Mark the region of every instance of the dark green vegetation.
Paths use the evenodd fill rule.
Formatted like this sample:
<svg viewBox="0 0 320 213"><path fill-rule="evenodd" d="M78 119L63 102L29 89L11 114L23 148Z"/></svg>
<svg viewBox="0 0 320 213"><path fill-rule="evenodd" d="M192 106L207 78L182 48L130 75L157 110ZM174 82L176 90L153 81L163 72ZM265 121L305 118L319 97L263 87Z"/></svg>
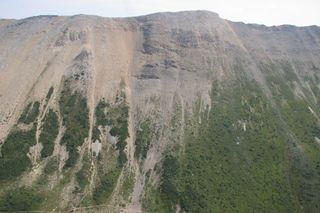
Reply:
<svg viewBox="0 0 320 213"><path fill-rule="evenodd" d="M51 109L50 109L46 115L43 122L44 122L42 130L40 136L39 140L42 144L43 145L43 149L41 151L41 157L44 158L49 156L52 155L54 148L54 141L58 134L59 130L59 126L58 117L56 113Z"/></svg>
<svg viewBox="0 0 320 213"><path fill-rule="evenodd" d="M101 126L111 125L111 121L107 118L105 111L106 107L110 107L110 104L107 103L103 100L101 100L98 104L95 111L96 125L98 126L103 125Z"/></svg>
<svg viewBox="0 0 320 213"><path fill-rule="evenodd" d="M81 168L76 174L76 179L79 185L82 191L89 182L90 174L91 160L89 155L87 154L86 153L83 157L82 164L83 164Z"/></svg>
<svg viewBox="0 0 320 213"><path fill-rule="evenodd" d="M1 148L0 167L0 180L10 180L15 178L21 175L26 170L31 167L31 162L27 154L29 152L29 148L36 144L35 135L35 126L30 130L26 131L14 130L11 131Z"/></svg>
<svg viewBox="0 0 320 213"><path fill-rule="evenodd" d="M146 188L146 193L142 204L144 209L148 212L159 212L163 213L170 212L175 212L175 205L180 202L179 198L180 194L178 191L176 184L176 180L178 177L180 170L180 166L178 160L174 155L167 154L162 162L162 167L163 173L162 171L160 186L156 186L148 185Z"/></svg>
<svg viewBox="0 0 320 213"><path fill-rule="evenodd" d="M152 138L152 133L151 124L150 120L148 120L141 122L141 124L137 126L139 127L138 128L136 132L135 148L135 152L134 154L137 159L142 158L140 159L145 159L147 155L147 150L148 152L149 148Z"/></svg>
<svg viewBox="0 0 320 213"><path fill-rule="evenodd" d="M27 154L31 146L35 145L36 141L35 135L36 129L36 123L33 123L31 129L27 130L18 130L15 125L4 142L1 148L0 167L0 180L8 180L13 179L21 175L26 170L31 167L31 162ZM40 103L37 101L27 105L20 117L18 121L25 124L30 124L35 121L39 113L39 109Z"/></svg>
<svg viewBox="0 0 320 213"><path fill-rule="evenodd" d="M95 109L95 126L93 127L92 138L93 141L99 140L100 130L99 132L98 126L102 126L111 125L110 121L111 120L107 119L105 111L107 106L108 108L110 105L103 100L100 100L98 104Z"/></svg>
<svg viewBox="0 0 320 213"><path fill-rule="evenodd" d="M102 126L111 125L110 135L118 137L118 141L116 147L119 153L118 161L121 167L127 162L127 157L125 152L126 142L127 137L129 136L128 131L128 118L129 108L126 101L124 93L121 93L117 98L116 103L113 105L108 104L103 100L100 101L96 108L95 113L96 123L93 129L93 140L99 139L100 132L98 126Z"/></svg>
<svg viewBox="0 0 320 213"><path fill-rule="evenodd" d="M40 206L43 199L41 195L32 188L31 188L21 187L23 188L18 188L10 191L6 193L3 197L0 198L0 211L7 212L25 211L25 212L33 210Z"/></svg>
<svg viewBox="0 0 320 213"><path fill-rule="evenodd" d="M118 159L115 148L113 147L109 147L109 148L104 144L98 158L97 178L95 182L95 187L92 194L92 200L94 204L102 204L107 202L115 187L117 183L119 177L122 170L122 165L120 165ZM105 162L109 162L107 164L103 163Z"/></svg>
<svg viewBox="0 0 320 213"><path fill-rule="evenodd" d="M129 171L124 174L124 178L122 187L121 189L123 198L126 200L128 200L133 191L134 185L134 173L133 173Z"/></svg>
<svg viewBox="0 0 320 213"><path fill-rule="evenodd" d="M98 160L97 178L92 196L93 202L96 204L101 204L106 203L113 191L117 183L120 174L122 170L122 165L120 165L118 159L115 148L113 147L109 147L105 144L103 144L102 149L99 155ZM103 163L105 162L109 162L107 164Z"/></svg>
<svg viewBox="0 0 320 213"><path fill-rule="evenodd" d="M49 175L53 174L56 170L57 172L59 168L59 161L57 157L52 157L52 159L51 157L44 168L44 174Z"/></svg>
<svg viewBox="0 0 320 213"><path fill-rule="evenodd" d="M150 212L174 212L178 203L186 212L319 212L320 170L320 147L313 139L320 134L319 123L309 110L306 101L297 99L294 95L287 79L283 80L281 76L271 77L269 81L277 106L273 106L256 83L243 77L240 72L236 80L222 83L214 82L211 94L212 106L210 110L200 111L200 103L195 107L193 117L186 117L191 121L186 128L185 137L185 149L183 154L177 156L177 151L167 154L162 163L162 170L160 192L150 186L147 190L147 198L143 208ZM286 74L290 70L287 66L283 75L295 80L294 73Z"/></svg>
<svg viewBox="0 0 320 213"><path fill-rule="evenodd" d="M109 198L113 191L115 187L119 176L121 171L121 168L117 167L113 169L102 175L100 175L100 180L97 186L96 186L92 196L95 203L97 204L101 204L103 203Z"/></svg>
<svg viewBox="0 0 320 213"><path fill-rule="evenodd" d="M111 104L107 103L103 100L99 102L95 110L95 125L93 128L92 140L99 140L100 132L98 128L100 126L111 126L110 134L118 138L118 142L117 142L115 147L107 148L108 144L102 144L102 150L98 157L98 180L92 195L92 198L95 204L101 204L106 202L112 193L117 183L120 174L124 166L127 161L127 157L125 152L126 142L127 137L129 136L128 131L128 117L129 109L126 101L124 92L120 92L117 96L115 104ZM130 186L130 180L126 180L124 184ZM102 162L108 162L107 168ZM119 155L115 155L116 151L118 151ZM125 191L124 193L127 198L128 196Z"/></svg>
<svg viewBox="0 0 320 213"><path fill-rule="evenodd" d="M145 187L145 192L142 204L143 209L147 212L153 212L162 213L173 212L172 208L169 203L171 202L166 200L168 199L164 197L164 193L163 193L159 191L159 187L154 186L150 184Z"/></svg>
<svg viewBox="0 0 320 213"><path fill-rule="evenodd" d="M45 99L44 102L44 108L43 106L44 110L46 108L51 97L53 93L54 89L53 87L49 87L51 88L49 89Z"/></svg>
<svg viewBox="0 0 320 213"><path fill-rule="evenodd" d="M0 181L6 181L8 182L13 181L20 176L32 166L31 161L27 155L29 151L30 147L36 144L36 123L32 123L31 129L25 130L20 130L15 125L4 142L1 148L0 167ZM5 190L7 191L2 192L0 199L0 210L5 212L10 211L28 211L37 208L41 204L42 198L33 188L21 187L23 188L10 188ZM19 122L26 124L30 124L35 121L39 113L40 102L35 102L29 104L24 110L22 114L19 119Z"/></svg>
<svg viewBox="0 0 320 213"><path fill-rule="evenodd" d="M92 141L95 142L95 141L101 139L99 138L100 136L100 131L97 126L94 126L92 132Z"/></svg>
<svg viewBox="0 0 320 213"><path fill-rule="evenodd" d="M320 154L320 146L315 141L315 137L320 137L320 126L319 121L312 113L309 107L312 107L316 113L320 105L307 93L307 88L304 88L294 71L293 67L291 65L280 63L281 66L274 64L265 64L261 67L267 71L278 71L278 75L267 75L267 79L277 104L282 116L294 138L295 142L291 148L291 162L290 179L292 183L292 186L298 193L299 202L306 212L315 212L320 211ZM293 92L296 86L292 83L295 82L305 91L306 97L300 98L296 97ZM280 75L279 71L284 71ZM317 93L316 88L313 93ZM314 82L310 82L311 86Z"/></svg>
<svg viewBox="0 0 320 213"><path fill-rule="evenodd" d="M46 96L46 101L48 101L51 97L53 93L54 89L55 88L51 87L50 88Z"/></svg>
<svg viewBox="0 0 320 213"><path fill-rule="evenodd" d="M39 108L40 104L37 100L36 102L30 103L27 106L24 110L19 119L19 122L27 124L34 122L37 117L39 113Z"/></svg>
<svg viewBox="0 0 320 213"><path fill-rule="evenodd" d="M61 92L61 96L59 102L61 115L63 119L63 124L66 128L65 132L61 140L61 144L65 144L68 152L69 153L69 157L65 164L65 168L69 168L75 165L77 159L78 159L79 155L77 151L78 147L82 145L86 137L88 137L89 127L88 108L86 99L83 95L76 91L72 93L71 89L67 86L65 86L65 89Z"/></svg>
<svg viewBox="0 0 320 213"><path fill-rule="evenodd" d="M118 141L116 145L118 152L119 150L119 155L118 160L120 165L123 166L127 161L127 157L125 151L124 151L127 144L125 139L129 136L128 131L128 116L129 108L126 103L124 99L123 101L122 101L118 104L110 109L107 114L107 117L109 114L110 118L110 122L112 123L112 127L110 131L111 136L116 136L118 137Z"/></svg>

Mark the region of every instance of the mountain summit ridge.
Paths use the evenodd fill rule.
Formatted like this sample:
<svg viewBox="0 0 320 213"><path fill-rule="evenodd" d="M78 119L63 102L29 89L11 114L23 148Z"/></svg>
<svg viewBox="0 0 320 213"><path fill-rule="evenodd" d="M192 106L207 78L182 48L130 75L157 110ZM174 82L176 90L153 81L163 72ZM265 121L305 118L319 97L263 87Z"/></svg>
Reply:
<svg viewBox="0 0 320 213"><path fill-rule="evenodd" d="M77 16L93 17L109 19L124 19L139 18L147 16L170 15L178 15L183 13L192 15L197 14L207 15L212 16L217 16L221 19L220 15L217 13L213 11L207 10L182 10L184 11L180 11L172 12L171 11L165 12L158 12L141 15L129 16L123 16L119 17L115 16L108 16L94 15L86 14L64 15L37 15L18 19L12 18L0 18L0 21L11 21L9 20L19 21L32 19L41 18L45 18L66 17L79 17ZM227 19L223 18L222 19L226 20L230 22L245 24L249 25L253 25L269 27L278 27L283 26L283 27L287 26L300 28L309 27L319 27L318 25L314 24L307 25L303 26L298 26L293 24L287 23L275 25L266 25L263 23L259 23L249 22L245 23L241 21L232 21L226 18Z"/></svg>

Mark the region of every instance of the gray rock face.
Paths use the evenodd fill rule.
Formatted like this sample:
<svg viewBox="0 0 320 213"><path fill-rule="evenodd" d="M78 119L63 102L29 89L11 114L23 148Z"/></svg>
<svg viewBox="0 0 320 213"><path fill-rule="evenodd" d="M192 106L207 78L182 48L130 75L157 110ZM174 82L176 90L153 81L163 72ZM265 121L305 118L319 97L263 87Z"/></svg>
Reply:
<svg viewBox="0 0 320 213"><path fill-rule="evenodd" d="M231 22L220 18L217 14L206 11L192 12L162 13L130 18L109 18L81 15L68 17L52 16L41 16L18 20L0 20L0 138L1 142L0 169L0 210L8 211L29 210L68 210L96 212L142 212L320 212L320 150L319 141L314 139L320 138L320 26L298 27L288 25L269 27L261 25ZM42 158L40 152L49 143L55 144L49 157ZM49 109L57 115L60 124L45 125L50 122ZM19 121L20 116L33 116L33 126ZM58 128L57 135L43 135L44 128ZM8 158L29 161L17 168ZM40 102L39 110L28 110L28 104ZM22 140L26 145L20 152L14 152ZM40 197L39 202L32 202Z"/></svg>

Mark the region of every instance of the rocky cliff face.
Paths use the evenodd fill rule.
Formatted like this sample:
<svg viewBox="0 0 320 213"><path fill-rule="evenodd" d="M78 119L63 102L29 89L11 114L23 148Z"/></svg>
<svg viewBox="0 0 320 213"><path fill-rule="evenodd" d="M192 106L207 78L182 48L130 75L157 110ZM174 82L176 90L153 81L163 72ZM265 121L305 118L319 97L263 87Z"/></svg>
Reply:
<svg viewBox="0 0 320 213"><path fill-rule="evenodd" d="M0 209L5 211L30 210L46 210L51 211L72 210L82 212L254 212L320 212L320 109L320 28L315 26L305 27L283 26L271 27L231 22L221 19L214 13L203 11L190 12L163 13L131 18L106 18L82 15L69 17L42 16L19 20L0 20L0 134L1 144L0 167Z"/></svg>

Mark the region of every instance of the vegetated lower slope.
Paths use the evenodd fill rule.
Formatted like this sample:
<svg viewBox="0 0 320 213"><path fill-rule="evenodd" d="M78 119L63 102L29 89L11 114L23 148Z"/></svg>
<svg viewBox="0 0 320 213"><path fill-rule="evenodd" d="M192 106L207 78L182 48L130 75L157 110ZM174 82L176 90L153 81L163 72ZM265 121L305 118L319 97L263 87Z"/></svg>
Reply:
<svg viewBox="0 0 320 213"><path fill-rule="evenodd" d="M307 104L302 100L296 100L291 90L280 92L276 102L276 106L271 103L256 83L243 76L227 82L214 82L211 93L212 102L211 109L201 110L198 104L194 107L193 115L189 116L190 121L184 136L184 149L182 153L175 149L171 150L165 156L162 163L161 183L158 190L150 191L146 198L145 208L152 212L175 212L177 203L188 212L247 212L251 211L264 212L317 212L319 208L319 172L320 158L318 154L320 148L315 139L319 134L319 121L310 111ZM280 82L286 88L286 83Z"/></svg>
<svg viewBox="0 0 320 213"><path fill-rule="evenodd" d="M7 211L160 212L320 212L320 205L320 62L320 29L315 26L299 28L292 26L269 27L229 22L208 11L163 13L133 18L113 19L90 16L74 16L70 17L42 16L0 24L1 48L0 73L0 134L1 138L0 173L0 211Z"/></svg>

